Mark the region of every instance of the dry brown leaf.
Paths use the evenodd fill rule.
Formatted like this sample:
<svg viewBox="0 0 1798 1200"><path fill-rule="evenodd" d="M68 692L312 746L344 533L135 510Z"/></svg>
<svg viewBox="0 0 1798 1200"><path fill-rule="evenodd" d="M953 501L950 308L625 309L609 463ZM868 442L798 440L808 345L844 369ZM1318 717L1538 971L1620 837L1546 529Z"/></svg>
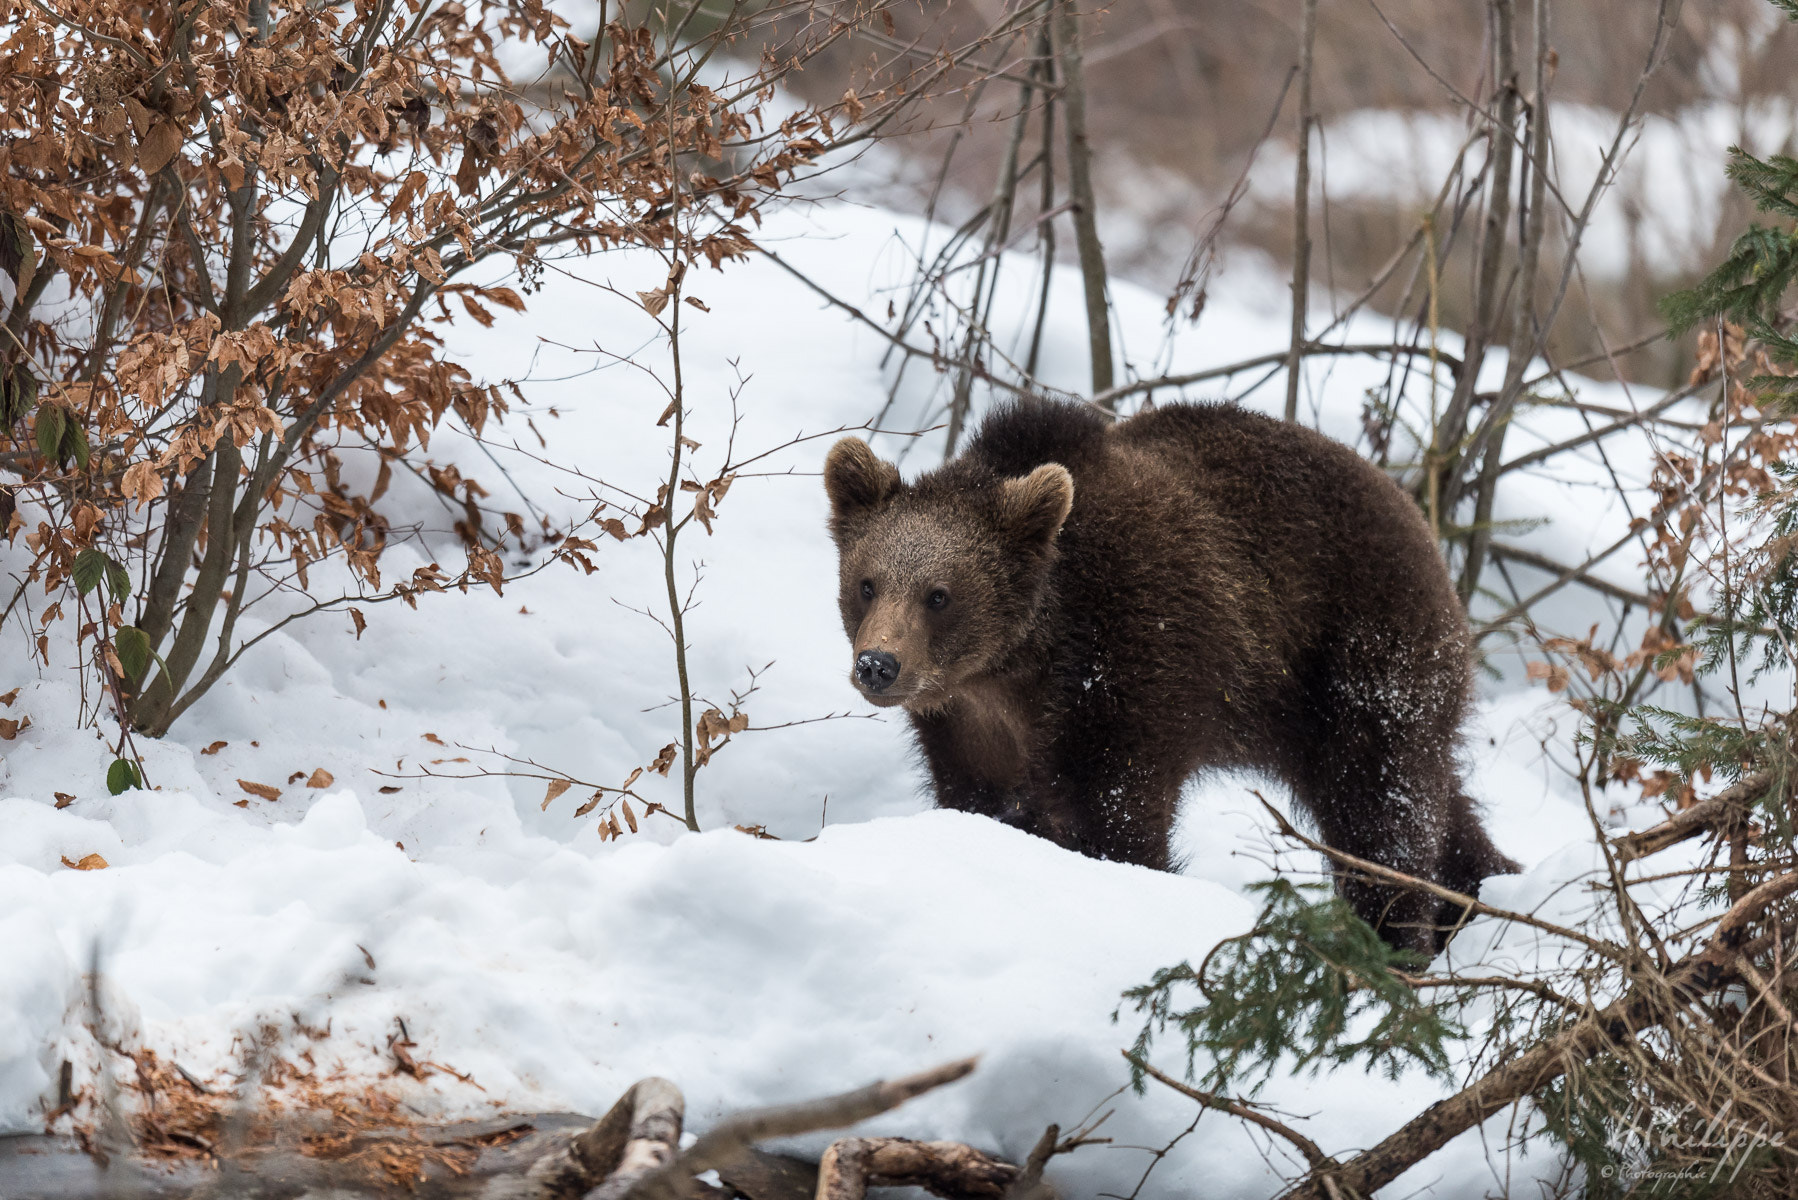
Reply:
<svg viewBox="0 0 1798 1200"><path fill-rule="evenodd" d="M571 781L566 779L556 779L549 782L546 791L546 795L541 806L541 810L546 811L549 805L558 797L567 791L572 785Z"/></svg>
<svg viewBox="0 0 1798 1200"><path fill-rule="evenodd" d="M54 792L55 802L55 808L59 810L67 807L74 803L77 797L70 794L59 792Z"/></svg>
<svg viewBox="0 0 1798 1200"><path fill-rule="evenodd" d="M334 782L334 776L324 768L319 767L306 779L306 786L310 788L325 788L331 786Z"/></svg>
<svg viewBox="0 0 1798 1200"><path fill-rule="evenodd" d="M253 796L270 801L278 800L282 793L279 789L269 785L238 778L237 783L243 790Z"/></svg>
<svg viewBox="0 0 1798 1200"><path fill-rule="evenodd" d="M424 740L440 746L447 745L438 736L433 733L428 732L422 735Z"/></svg>
<svg viewBox="0 0 1798 1200"><path fill-rule="evenodd" d="M140 167L147 175L153 175L161 171L176 155L182 144L181 130L174 122L165 118L158 121L142 139L139 146L138 161Z"/></svg>
<svg viewBox="0 0 1798 1200"><path fill-rule="evenodd" d="M526 311L525 301L510 287L496 286L477 289L478 294L483 298L520 313Z"/></svg>
<svg viewBox="0 0 1798 1200"><path fill-rule="evenodd" d="M136 98L127 96L123 101L123 106L137 135L141 138L151 127L156 116Z"/></svg>
<svg viewBox="0 0 1798 1200"><path fill-rule="evenodd" d="M215 755L220 751L228 746L228 742L224 740L218 740L203 749L199 752L204 756L210 756Z"/></svg>
<svg viewBox="0 0 1798 1200"><path fill-rule="evenodd" d="M1531 680L1546 681L1550 691L1557 693L1565 689L1569 682L1569 674L1565 667L1540 661L1530 661L1526 667L1526 674Z"/></svg>
<svg viewBox="0 0 1798 1200"><path fill-rule="evenodd" d="M0 695L0 705L10 707L16 699L22 689L20 688L15 688L10 691Z"/></svg>
<svg viewBox="0 0 1798 1200"><path fill-rule="evenodd" d="M0 719L0 740L12 741L25 726L21 721L10 719Z"/></svg>
<svg viewBox="0 0 1798 1200"><path fill-rule="evenodd" d="M471 297L464 293L459 297L464 308L472 318L476 320L483 328L492 328L495 319L492 314L479 304Z"/></svg>
<svg viewBox="0 0 1798 1200"><path fill-rule="evenodd" d="M132 464L123 472L120 485L121 494L129 500L135 501L138 507L142 508L163 494L164 488L163 482L154 462L146 460Z"/></svg>
<svg viewBox="0 0 1798 1200"><path fill-rule="evenodd" d="M63 865L72 869L87 871L106 869L109 865L106 859L98 853L91 853L74 862L64 855L61 859Z"/></svg>
<svg viewBox="0 0 1798 1200"><path fill-rule="evenodd" d="M403 790L402 786L389 785L385 786L381 786L378 790L380 794L392 794L397 793Z"/></svg>
<svg viewBox="0 0 1798 1200"><path fill-rule="evenodd" d="M677 745L671 742L662 748L649 768L653 772L664 777L667 776L675 760Z"/></svg>

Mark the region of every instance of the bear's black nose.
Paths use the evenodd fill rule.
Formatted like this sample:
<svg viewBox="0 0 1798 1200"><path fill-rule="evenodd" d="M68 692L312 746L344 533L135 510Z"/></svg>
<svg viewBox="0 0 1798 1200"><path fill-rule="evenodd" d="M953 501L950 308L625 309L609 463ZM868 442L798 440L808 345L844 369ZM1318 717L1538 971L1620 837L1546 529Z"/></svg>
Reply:
<svg viewBox="0 0 1798 1200"><path fill-rule="evenodd" d="M900 673L900 664L896 657L884 651L863 651L855 658L854 677L858 684L868 691L876 694L886 691L896 680Z"/></svg>

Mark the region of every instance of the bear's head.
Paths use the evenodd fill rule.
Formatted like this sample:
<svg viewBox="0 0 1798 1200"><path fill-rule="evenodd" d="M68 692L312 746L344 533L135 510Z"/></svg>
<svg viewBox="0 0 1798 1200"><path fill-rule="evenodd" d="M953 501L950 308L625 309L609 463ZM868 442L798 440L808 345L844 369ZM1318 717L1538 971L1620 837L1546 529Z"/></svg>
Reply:
<svg viewBox="0 0 1798 1200"><path fill-rule="evenodd" d="M960 461L907 486L894 465L878 459L864 441L847 437L831 448L823 476L831 505L831 529L840 558L839 606L852 647L851 681L873 704L924 712L941 707L969 683L1006 666L1028 636L1039 609L1059 533L1073 505L1073 480L1062 465L1047 463L1020 477L996 477Z"/></svg>

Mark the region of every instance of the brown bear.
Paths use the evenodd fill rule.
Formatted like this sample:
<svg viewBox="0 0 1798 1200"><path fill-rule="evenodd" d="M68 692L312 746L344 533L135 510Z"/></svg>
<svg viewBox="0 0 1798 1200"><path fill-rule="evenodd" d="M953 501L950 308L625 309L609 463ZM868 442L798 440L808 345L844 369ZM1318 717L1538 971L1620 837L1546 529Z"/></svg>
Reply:
<svg viewBox="0 0 1798 1200"><path fill-rule="evenodd" d="M840 608L853 648L852 682L871 703L907 710L942 806L995 817L1089 855L1167 869L1178 796L1186 780L1205 768L1251 768L1285 781L1330 845L1474 895L1485 876L1518 870L1490 841L1462 787L1455 754L1470 692L1470 638L1458 599L1420 510L1383 472L1324 435L1224 404L1172 404L1119 421L1084 406L1032 400L998 408L957 458L908 485L859 438L836 443L823 470L840 562ZM1436 950L1460 914L1421 894L1338 879L1346 900L1393 945Z"/></svg>

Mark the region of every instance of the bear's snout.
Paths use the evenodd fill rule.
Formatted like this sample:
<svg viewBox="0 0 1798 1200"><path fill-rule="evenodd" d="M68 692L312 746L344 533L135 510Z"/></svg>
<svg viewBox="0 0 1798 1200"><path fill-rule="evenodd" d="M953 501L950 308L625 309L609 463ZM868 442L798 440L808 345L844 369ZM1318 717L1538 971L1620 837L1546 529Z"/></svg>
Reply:
<svg viewBox="0 0 1798 1200"><path fill-rule="evenodd" d="M879 694L885 692L898 679L901 669L899 661L895 656L884 651L869 650L861 652L856 658L853 675L857 684L870 693Z"/></svg>

